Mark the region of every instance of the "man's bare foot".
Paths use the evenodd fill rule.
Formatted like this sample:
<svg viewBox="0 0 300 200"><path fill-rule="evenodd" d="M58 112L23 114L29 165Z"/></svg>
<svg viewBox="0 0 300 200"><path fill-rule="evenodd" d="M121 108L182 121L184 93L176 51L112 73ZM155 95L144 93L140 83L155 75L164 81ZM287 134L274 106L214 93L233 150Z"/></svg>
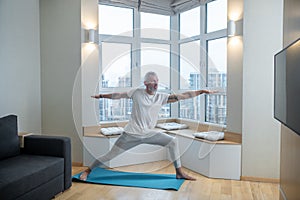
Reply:
<svg viewBox="0 0 300 200"><path fill-rule="evenodd" d="M177 174L176 177L178 179L182 179L194 181L197 179L186 174L179 174L181 175Z"/></svg>
<svg viewBox="0 0 300 200"><path fill-rule="evenodd" d="M80 178L80 180L85 181L86 181L89 174L90 174L91 170L90 168L89 168L85 170L81 173Z"/></svg>
<svg viewBox="0 0 300 200"><path fill-rule="evenodd" d="M181 167L179 168L177 168L176 171L176 178L178 179L182 179L195 181L197 179L188 175L183 172Z"/></svg>

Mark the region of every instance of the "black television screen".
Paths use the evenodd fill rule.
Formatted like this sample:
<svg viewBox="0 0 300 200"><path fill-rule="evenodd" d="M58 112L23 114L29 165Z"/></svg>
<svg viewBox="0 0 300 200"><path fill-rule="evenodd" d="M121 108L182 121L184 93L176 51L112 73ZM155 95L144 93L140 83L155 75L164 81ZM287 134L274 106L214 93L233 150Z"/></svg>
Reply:
<svg viewBox="0 0 300 200"><path fill-rule="evenodd" d="M274 117L286 126L291 129L295 132L300 135L300 38L279 52L274 56L274 67L275 65L274 74Z"/></svg>

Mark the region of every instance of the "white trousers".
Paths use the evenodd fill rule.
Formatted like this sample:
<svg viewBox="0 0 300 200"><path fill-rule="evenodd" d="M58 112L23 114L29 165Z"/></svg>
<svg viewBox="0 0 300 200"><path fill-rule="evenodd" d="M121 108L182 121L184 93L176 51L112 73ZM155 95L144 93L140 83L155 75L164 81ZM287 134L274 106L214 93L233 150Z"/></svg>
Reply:
<svg viewBox="0 0 300 200"><path fill-rule="evenodd" d="M125 133L122 134L117 140L109 152L108 152L104 155L101 156L94 161L90 167L90 169L92 169L100 165L105 165L106 162L109 161L117 156L130 149L138 145L143 144L160 145L168 148L170 155L170 157L173 163L175 168L177 168L181 167L180 156L179 152L177 139L165 133L159 132L153 132L152 134L148 136L140 135L136 135Z"/></svg>

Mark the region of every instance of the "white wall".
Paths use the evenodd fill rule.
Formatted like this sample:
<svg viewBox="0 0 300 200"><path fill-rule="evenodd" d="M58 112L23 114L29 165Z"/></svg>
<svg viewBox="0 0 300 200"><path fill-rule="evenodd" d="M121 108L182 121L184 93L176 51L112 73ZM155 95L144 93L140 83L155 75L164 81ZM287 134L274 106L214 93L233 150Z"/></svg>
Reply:
<svg viewBox="0 0 300 200"><path fill-rule="evenodd" d="M238 36L230 37L228 38L227 47L227 117L227 125L226 127L227 131L238 133L242 133L242 86L243 82L242 78L243 68L243 36L239 35ZM228 20L232 20L237 21L243 19L243 0L228 0Z"/></svg>
<svg viewBox="0 0 300 200"><path fill-rule="evenodd" d="M1 96L0 101L0 117L9 114L14 114L18 116L19 131L41 133L41 113L40 70L40 54L39 25L39 0L28 0L24 1L16 0L0 0L0 84L0 92Z"/></svg>
<svg viewBox="0 0 300 200"><path fill-rule="evenodd" d="M80 139L82 135L81 129L77 130L73 116L81 122L81 88L80 83L75 82L78 73L80 69L81 61L81 19L80 15L81 4L81 0L40 0L41 39L41 81L42 113L42 134L53 135L61 135L70 137L72 141L72 154L73 162L82 162L82 144ZM72 109L73 104L77 108L74 113ZM73 91L74 85L78 90Z"/></svg>
<svg viewBox="0 0 300 200"><path fill-rule="evenodd" d="M242 161L242 176L269 178L279 178L280 132L280 128L279 124L273 117L273 55L280 50L282 46L283 1L284 0L267 0L265 1L255 0L244 1L244 49L243 72L243 122L242 126L243 130Z"/></svg>
<svg viewBox="0 0 300 200"><path fill-rule="evenodd" d="M82 106L82 126L93 126L99 123L99 118L97 113L99 113L98 104L98 100L93 99L89 96L96 94L98 92L97 87L99 83L99 46L96 44L92 44L84 43L84 36L82 39L82 47L81 51L82 61ZM81 13L81 23L82 29L97 29L98 23L98 0L82 0Z"/></svg>

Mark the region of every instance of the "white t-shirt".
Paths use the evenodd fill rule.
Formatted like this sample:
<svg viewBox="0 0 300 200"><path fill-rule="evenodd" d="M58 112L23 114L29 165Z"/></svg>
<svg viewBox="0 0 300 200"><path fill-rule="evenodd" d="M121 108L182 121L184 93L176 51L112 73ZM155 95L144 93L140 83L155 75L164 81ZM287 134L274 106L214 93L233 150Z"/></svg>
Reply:
<svg viewBox="0 0 300 200"><path fill-rule="evenodd" d="M128 97L132 98L133 103L131 117L128 124L125 126L124 131L128 133L133 134L144 135L154 131L151 131L155 126L158 119L158 115L162 105L166 104L168 100L169 95L170 94L157 92L153 95L149 95L146 91L145 89L139 88L131 90L127 93Z"/></svg>

